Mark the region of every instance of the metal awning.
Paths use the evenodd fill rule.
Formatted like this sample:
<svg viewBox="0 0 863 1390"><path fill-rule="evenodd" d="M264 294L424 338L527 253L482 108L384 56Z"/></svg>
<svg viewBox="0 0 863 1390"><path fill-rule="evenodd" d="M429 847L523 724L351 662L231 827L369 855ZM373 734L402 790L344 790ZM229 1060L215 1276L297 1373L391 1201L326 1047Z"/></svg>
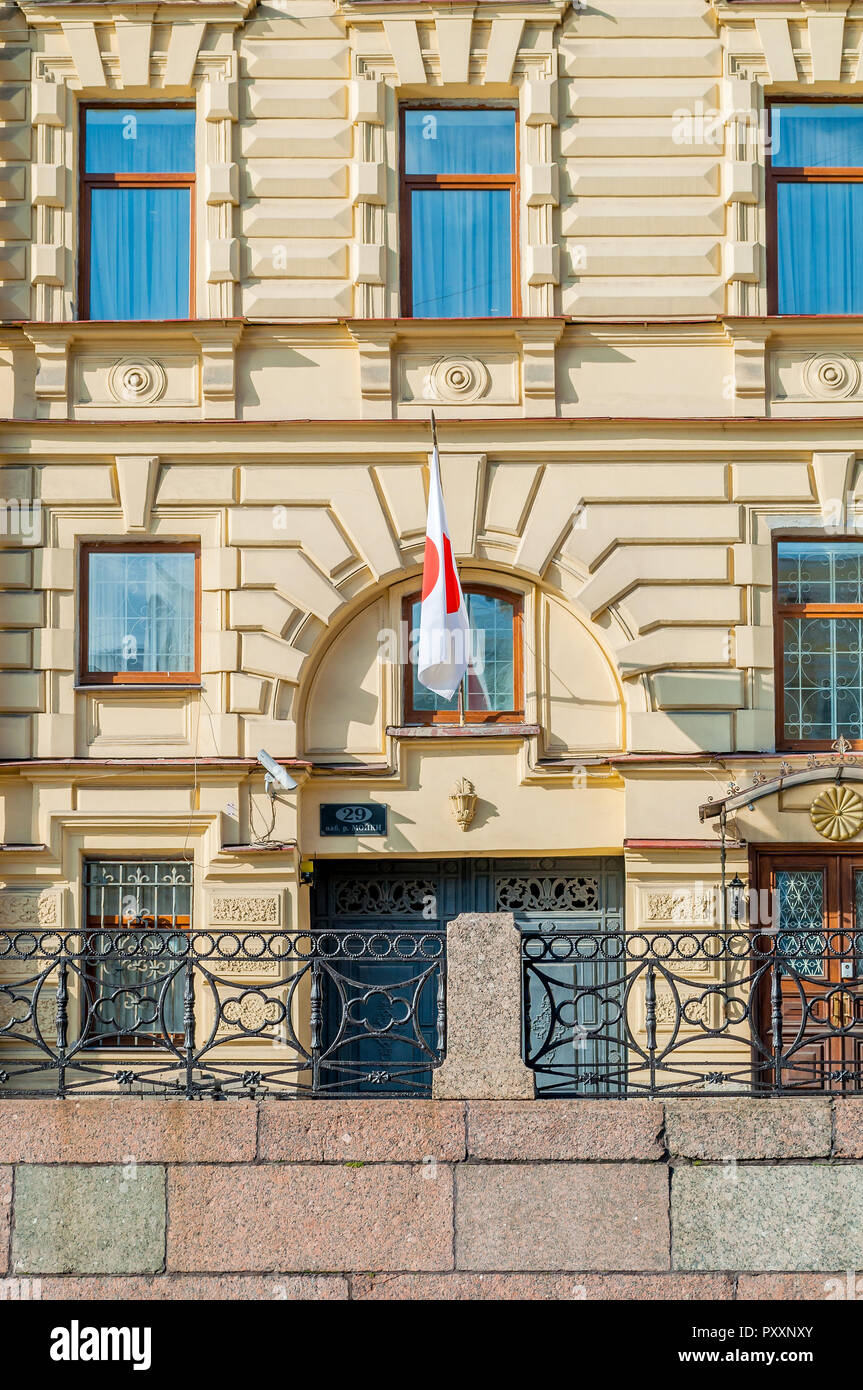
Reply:
<svg viewBox="0 0 863 1390"><path fill-rule="evenodd" d="M710 798L698 808L701 822L724 816L743 807L750 807L765 797L776 795L784 789L807 783L832 782L837 784L845 782L863 782L863 766L851 750L851 746L843 736L833 743L834 752L822 759L810 753L804 766L796 769L787 762L780 764L778 775L771 777L757 771L750 786L742 787L735 781L731 782L724 797Z"/></svg>

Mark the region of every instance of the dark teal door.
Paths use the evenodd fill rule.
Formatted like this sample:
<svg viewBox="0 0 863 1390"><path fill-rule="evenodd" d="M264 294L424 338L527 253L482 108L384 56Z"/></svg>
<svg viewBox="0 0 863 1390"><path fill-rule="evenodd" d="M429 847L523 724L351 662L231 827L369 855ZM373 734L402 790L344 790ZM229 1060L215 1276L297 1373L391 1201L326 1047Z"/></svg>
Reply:
<svg viewBox="0 0 863 1390"><path fill-rule="evenodd" d="M526 956L533 936L559 933L562 959L525 961L524 1006L525 1055L536 1073L538 1091L573 1095L573 1063L578 1095L600 1088L591 1078L602 1066L608 1090L608 1066L623 1057L620 1026L621 974L603 945L603 934L623 929L623 867L621 859L535 859L492 859L318 861L312 900L313 928L320 948L323 1026L319 1085L340 1094L430 1094L434 1060L439 1056L445 1000L444 949L446 924L461 912L511 911L524 934Z"/></svg>
<svg viewBox="0 0 863 1390"><path fill-rule="evenodd" d="M625 971L619 935L624 925L624 876L622 859L579 859L496 862L496 896L499 910L512 911L522 929L523 943L524 1056L535 1073L537 1092L546 1095L624 1094L626 1073L625 1026Z"/></svg>
<svg viewBox="0 0 863 1390"><path fill-rule="evenodd" d="M318 861L313 896L313 924L319 961L323 1021L318 1089L353 1095L397 1094L430 1095L434 1063L440 1058L444 1035L445 979L445 923L460 912L459 864L430 861L366 861L362 863Z"/></svg>

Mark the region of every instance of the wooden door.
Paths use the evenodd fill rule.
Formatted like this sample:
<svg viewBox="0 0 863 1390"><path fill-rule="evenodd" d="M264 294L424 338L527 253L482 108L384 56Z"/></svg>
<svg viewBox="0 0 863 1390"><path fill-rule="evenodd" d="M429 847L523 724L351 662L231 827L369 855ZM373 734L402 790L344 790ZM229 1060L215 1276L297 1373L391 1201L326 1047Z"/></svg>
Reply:
<svg viewBox="0 0 863 1390"><path fill-rule="evenodd" d="M763 1080L777 1080L769 1061L775 1042L773 1022L777 1001L781 1011L781 1086L790 1090L860 1089L863 1034L863 999L861 993L859 941L863 941L863 855L842 853L821 855L805 851L764 856L760 860L760 887L769 891L773 917L771 932L764 931L756 939L760 951L771 939L775 942L773 959L758 955L765 963L760 985L760 1022L754 1067Z"/></svg>

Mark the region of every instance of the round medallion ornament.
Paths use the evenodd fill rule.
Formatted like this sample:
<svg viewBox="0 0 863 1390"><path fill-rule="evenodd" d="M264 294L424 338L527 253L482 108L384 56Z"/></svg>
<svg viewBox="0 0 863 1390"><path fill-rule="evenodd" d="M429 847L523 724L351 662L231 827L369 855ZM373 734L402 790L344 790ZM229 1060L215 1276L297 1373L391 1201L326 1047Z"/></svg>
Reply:
<svg viewBox="0 0 863 1390"><path fill-rule="evenodd" d="M860 383L860 368L858 363L852 358L842 354L820 354L809 358L803 368L803 379L806 389L811 396L820 399L843 399L853 396L858 390Z"/></svg>
<svg viewBox="0 0 863 1390"><path fill-rule="evenodd" d="M480 399L488 389L489 373L484 364L477 359L466 357L445 357L437 360L430 368L428 378L430 393L439 400L455 404L470 403Z"/></svg>
<svg viewBox="0 0 863 1390"><path fill-rule="evenodd" d="M815 829L822 837L835 841L844 841L857 835L863 825L863 798L848 786L838 786L834 785L822 791L810 804L810 818Z"/></svg>
<svg viewBox="0 0 863 1390"><path fill-rule="evenodd" d="M160 363L151 359L123 359L113 365L108 375L108 386L111 393L117 401L129 404L152 404L162 396L166 387L166 374Z"/></svg>

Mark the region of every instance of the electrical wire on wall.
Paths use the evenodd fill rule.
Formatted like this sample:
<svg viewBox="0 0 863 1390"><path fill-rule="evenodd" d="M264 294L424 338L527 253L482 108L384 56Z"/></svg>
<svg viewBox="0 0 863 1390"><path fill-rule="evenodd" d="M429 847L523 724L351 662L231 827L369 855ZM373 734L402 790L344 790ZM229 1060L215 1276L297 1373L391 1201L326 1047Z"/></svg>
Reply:
<svg viewBox="0 0 863 1390"><path fill-rule="evenodd" d="M255 811L252 790L252 779L250 774L248 781L247 793L248 799L249 828L251 843L262 845L271 843L276 821L276 800L273 795L270 799L270 806L271 812L270 823L262 836L256 835L254 825Z"/></svg>

